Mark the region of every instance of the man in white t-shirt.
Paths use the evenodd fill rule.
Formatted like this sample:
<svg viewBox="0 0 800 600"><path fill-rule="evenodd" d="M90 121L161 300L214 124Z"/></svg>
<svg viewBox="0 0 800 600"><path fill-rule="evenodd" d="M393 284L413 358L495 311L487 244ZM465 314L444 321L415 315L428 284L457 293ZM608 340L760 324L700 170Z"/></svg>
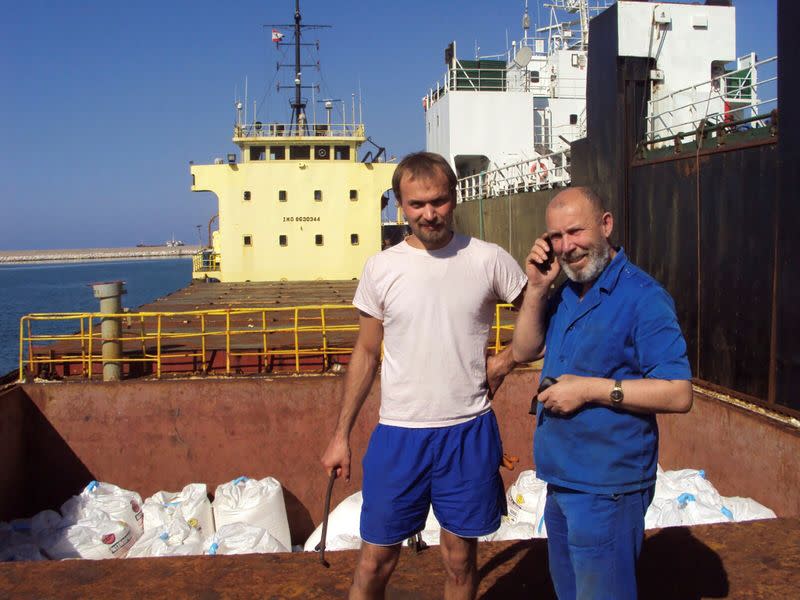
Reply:
<svg viewBox="0 0 800 600"><path fill-rule="evenodd" d="M423 529L430 506L442 527L441 546L447 576L444 593L447 598L474 598L477 584L476 554L478 537L497 531L506 504L499 472L503 449L489 399L515 364L509 349L486 359L486 348L497 301L519 303L528 280L519 266L501 247L452 232L452 218L456 203L456 176L442 156L422 151L403 158L395 171L391 185L413 234L403 242L368 259L353 302L360 312L360 330L345 379L344 400L335 433L321 461L326 470L349 479L350 465L349 434L378 370L383 342L380 421L372 435L364 460L363 503L361 518L362 549L350 593L350 598L381 598L399 557L401 542Z"/></svg>

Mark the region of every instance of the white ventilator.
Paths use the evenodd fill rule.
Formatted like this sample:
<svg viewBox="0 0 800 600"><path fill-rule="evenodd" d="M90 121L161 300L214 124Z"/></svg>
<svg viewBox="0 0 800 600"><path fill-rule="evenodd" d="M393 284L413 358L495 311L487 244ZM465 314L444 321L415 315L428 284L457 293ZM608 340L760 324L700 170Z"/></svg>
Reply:
<svg viewBox="0 0 800 600"><path fill-rule="evenodd" d="M290 534L282 487L276 479L269 477L259 480L241 477L217 487L212 505L216 528L220 529L225 525L235 523L243 523L264 529L286 548L291 548Z"/></svg>

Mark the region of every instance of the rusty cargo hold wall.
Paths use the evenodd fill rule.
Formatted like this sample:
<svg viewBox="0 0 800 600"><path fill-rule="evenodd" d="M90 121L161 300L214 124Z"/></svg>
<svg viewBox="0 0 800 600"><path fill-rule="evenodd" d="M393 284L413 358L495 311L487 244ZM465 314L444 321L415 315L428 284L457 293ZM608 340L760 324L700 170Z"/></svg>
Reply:
<svg viewBox="0 0 800 600"><path fill-rule="evenodd" d="M773 388L776 401L800 409L800 302L800 284L797 258L800 254L800 239L797 232L797 225L800 221L800 203L797 198L800 181L798 170L800 163L800 116L797 111L800 100L800 91L796 77L789 76L781 77L779 66L778 96L780 106L789 108L781 114L781 134L779 138L779 187L776 202L776 259L774 299L775 313L771 338L774 349L770 369L774 382ZM800 14L798 3L787 0L778 0L778 43L779 55L784 65L795 65L800 58L795 24Z"/></svg>
<svg viewBox="0 0 800 600"><path fill-rule="evenodd" d="M632 260L663 283L673 296L689 348L689 356L695 377L741 396L800 411L800 399L775 393L775 333L782 328L777 316L775 254L778 189L778 153L777 136L743 146L694 151L657 160L635 160L635 148L645 131L646 75L651 65L644 59L617 56L617 11L610 9L593 20L587 88L587 137L573 146L573 184L594 186L605 198L616 217L615 241L624 245ZM796 304L788 312L797 311Z"/></svg>

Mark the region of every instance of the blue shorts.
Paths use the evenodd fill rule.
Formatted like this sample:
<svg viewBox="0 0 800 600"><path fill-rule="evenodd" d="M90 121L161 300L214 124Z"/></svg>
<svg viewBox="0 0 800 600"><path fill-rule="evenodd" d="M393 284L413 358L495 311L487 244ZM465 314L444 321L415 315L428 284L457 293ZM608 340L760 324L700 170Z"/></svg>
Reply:
<svg viewBox="0 0 800 600"><path fill-rule="evenodd" d="M462 537L478 537L496 531L507 508L502 481L498 471L502 460L502 446L495 415L490 411L470 421L449 427L425 428L406 428L379 424L373 432L363 462L363 504L361 513L360 532L363 540L374 545L393 545L423 530L430 506L443 529Z"/></svg>

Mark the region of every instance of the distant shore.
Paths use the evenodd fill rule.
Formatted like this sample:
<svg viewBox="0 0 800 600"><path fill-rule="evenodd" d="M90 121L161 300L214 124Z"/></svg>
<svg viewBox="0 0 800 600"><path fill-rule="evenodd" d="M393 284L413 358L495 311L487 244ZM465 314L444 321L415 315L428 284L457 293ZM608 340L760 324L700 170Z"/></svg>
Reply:
<svg viewBox="0 0 800 600"><path fill-rule="evenodd" d="M199 245L185 246L152 246L109 248L68 249L50 250L0 250L0 265L40 263L50 263L123 260L154 259L188 258L199 251Z"/></svg>

